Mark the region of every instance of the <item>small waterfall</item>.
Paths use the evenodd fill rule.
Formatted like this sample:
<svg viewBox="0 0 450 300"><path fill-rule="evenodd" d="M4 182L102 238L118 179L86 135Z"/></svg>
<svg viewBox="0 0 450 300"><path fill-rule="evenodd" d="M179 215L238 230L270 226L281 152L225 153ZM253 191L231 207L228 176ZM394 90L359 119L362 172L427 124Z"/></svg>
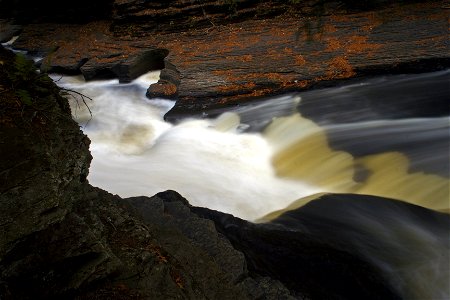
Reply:
<svg viewBox="0 0 450 300"><path fill-rule="evenodd" d="M402 200L436 210L449 211L449 180L446 176L411 169L411 159L399 151L395 143L411 148L427 142L427 151L420 153L419 157L436 157L430 164L444 166L448 160L448 131L449 117L367 121L320 126L296 113L291 108L302 101L298 96L285 96L260 103L253 106L239 108L236 112L227 112L214 119L196 119L184 120L175 126L162 120L164 115L175 102L161 99L145 99L146 86L158 79L159 73L153 72L141 77L129 84L118 84L117 80L85 82L79 77L63 77L59 82L61 86L79 91L93 98L94 102L88 102L92 115L81 101L72 101L72 112L92 141L93 160L89 178L91 183L123 196L152 195L162 190L171 189L179 191L195 205L219 210L250 220L255 220L275 211L295 208L307 203L313 194L328 192L355 193L375 195ZM375 151L362 151L357 157L344 149L361 149L358 140ZM245 131L250 125L268 123L262 133ZM337 150L329 144L330 137L338 147L344 143L343 150ZM287 116L270 119L268 114L276 115L280 111ZM252 124L242 124L241 117Z"/></svg>
<svg viewBox="0 0 450 300"><path fill-rule="evenodd" d="M259 133L243 133L239 116L235 113L226 113L213 120L189 119L174 125L164 122L163 116L175 102L161 99L146 99L145 91L151 81L157 81L157 74L149 74L129 84L119 84L114 80L94 82L84 82L80 77L63 77L58 83L66 88L76 90L93 98L93 103L86 100L93 116L82 102L71 99L73 114L91 140L91 151L94 158L91 164L89 180L92 184L124 197L146 195L150 196L167 189L173 189L184 195L193 205L207 207L236 215L246 219L254 220L272 211L282 209L295 200L321 191L317 188L302 181L296 181L277 177L271 163L271 149L265 138Z"/></svg>
<svg viewBox="0 0 450 300"><path fill-rule="evenodd" d="M331 192L368 194L398 199L439 211L449 211L449 179L446 173L449 158L448 143L449 116L380 120L360 120L336 123L323 122L321 126L295 111L301 100L298 96L284 96L238 108L233 112L227 112L214 119L186 119L175 125L165 122L163 116L175 103L161 99L145 99L145 91L150 82L157 81L158 73L150 73L129 84L120 84L116 81L85 82L78 77L63 77L58 83L66 88L75 90L94 98L93 102L87 102L92 114L80 99L71 98L72 112L92 141L91 148L93 159L88 179L92 184L124 197L146 195L150 196L167 189L177 190L194 205L219 210L249 220L269 221L302 206L299 211L310 208L320 196ZM449 229L444 226L430 227L400 208L388 207L380 201L380 209L372 199L365 204L364 196L355 202L356 207L334 203L313 211L312 221L325 228L317 234L338 243L345 243L345 250L362 256L383 271L392 286L407 299L447 299L450 294L448 285ZM448 214L441 214L443 219L448 223Z"/></svg>
<svg viewBox="0 0 450 300"><path fill-rule="evenodd" d="M449 299L450 293L449 279L450 239L450 217L446 214L436 212L402 202L369 196L355 196L355 194L325 195L296 210L289 211L274 221L274 223L283 225L289 230L294 230L313 235L322 241L335 247L362 258L377 267L394 289L405 299L412 300L435 299Z"/></svg>
<svg viewBox="0 0 450 300"><path fill-rule="evenodd" d="M355 158L347 152L332 150L329 145L325 131L313 122L297 115L275 119L264 132L265 136L274 149L273 162L276 171L279 176L305 181L315 186L319 186L324 191L354 193L374 195L402 200L436 210L449 211L449 192L450 180L443 176L416 171L410 172L410 161L404 154L397 152L384 152ZM376 128L377 123L388 124L392 127L410 125L398 133L409 133L408 128L415 125L417 135L428 131L427 125L435 129L447 129L433 139L448 140L448 127L450 119L445 117L414 120L378 121L369 125L365 122L359 122L346 127L357 132L355 139L359 135L368 134ZM439 156L443 151L447 157L442 157L437 163L444 163L448 157L448 146L441 149L430 147L429 155ZM290 205L289 209L295 208L305 204L305 198ZM332 133L334 126L327 126ZM380 130L374 130L375 134L380 135ZM342 129L343 125L336 126ZM333 134L338 134L336 129Z"/></svg>

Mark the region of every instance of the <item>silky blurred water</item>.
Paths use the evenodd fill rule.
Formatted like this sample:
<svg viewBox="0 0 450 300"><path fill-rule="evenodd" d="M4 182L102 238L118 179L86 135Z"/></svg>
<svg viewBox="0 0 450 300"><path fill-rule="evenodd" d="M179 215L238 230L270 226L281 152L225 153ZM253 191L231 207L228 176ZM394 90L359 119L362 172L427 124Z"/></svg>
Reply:
<svg viewBox="0 0 450 300"><path fill-rule="evenodd" d="M91 97L93 101L84 98L86 104L76 95L69 97L73 115L92 142L91 147L93 158L88 179L94 185L124 197L145 195L150 196L167 189L176 190L188 199L191 204L218 210L249 220L271 220L286 211L300 207L315 198L317 194L331 192L368 194L394 198L438 211L449 211L449 117L446 111L420 109L420 105L427 105L423 94L407 93L408 87L427 81L432 83L434 97L446 97L445 85L440 84L440 91L434 83L448 77L449 71L417 75L378 78L347 86L276 97L238 107L224 113L210 112L219 116L211 119L193 118L183 120L174 125L164 121L164 114L172 108L175 102L162 99L147 99L144 94L149 84L158 80L159 72L147 73L130 84L119 84L117 80L86 82L80 77L54 77L62 87L75 90ZM448 299L450 293L448 284L449 256L449 228L429 228L402 211L366 208L363 203L360 209L327 213L330 223L345 224L358 228L363 233L357 235L344 231L345 243L353 246L355 251L380 268L387 279L405 299ZM391 103L385 117L382 112L387 104ZM373 98L375 89L378 96L385 95L383 99ZM392 90L397 79L400 90ZM383 83L391 87L382 93ZM338 118L338 110L344 110L342 116ZM401 98L402 88L407 99ZM336 110L330 109L335 103Z"/></svg>
<svg viewBox="0 0 450 300"><path fill-rule="evenodd" d="M58 85L89 95L94 101L86 100L87 107L79 98L71 97L72 113L92 141L91 150L94 157L88 178L92 184L123 196L152 195L167 188L177 190L193 204L223 211L246 219L253 220L294 203L303 203L295 200L320 192L341 192L364 193L395 198L438 210L448 210L449 116L379 119L373 120L372 108L368 106L338 123L331 123L334 117L326 119L322 113L315 122L304 117L298 112L311 98L319 104L333 102L333 89L312 91L305 94L279 96L239 108L213 119L186 119L174 125L164 121L163 116L174 105L173 101L161 99L147 99L144 94L149 84L158 80L159 72L150 72L128 84L119 84L117 80L85 82L81 77L59 77ZM356 88L360 96L363 88L370 91L383 80L376 78L366 82L335 88L334 93L338 99L345 90L353 102L351 90ZM389 86L395 81L405 82L405 76L390 77ZM448 72L435 72L425 78L448 76ZM424 75L410 75L417 80L424 81ZM403 116L408 105L397 107ZM365 115L364 121L359 120Z"/></svg>

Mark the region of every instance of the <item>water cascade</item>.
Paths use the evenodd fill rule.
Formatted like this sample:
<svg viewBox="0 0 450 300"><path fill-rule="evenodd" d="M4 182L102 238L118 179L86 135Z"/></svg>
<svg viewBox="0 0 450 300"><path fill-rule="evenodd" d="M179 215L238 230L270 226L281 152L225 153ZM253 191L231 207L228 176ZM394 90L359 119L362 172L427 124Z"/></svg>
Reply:
<svg viewBox="0 0 450 300"><path fill-rule="evenodd" d="M92 112L92 117L82 101L71 101L73 114L92 141L91 150L94 158L91 165L89 180L92 184L124 197L143 195L152 195L163 190L172 189L181 193L194 205L207 207L230 213L248 219L255 219L271 211L283 208L296 199L319 192L318 188L301 182L277 177L271 164L271 150L267 142L261 134L240 132L239 117L235 114L226 114L214 120L187 120L177 125L172 125L163 121L163 115L173 106L174 102L160 99L151 100L145 99L145 90L149 83L156 80L157 74L151 74L140 78L130 84L119 84L115 80L87 83L76 77L64 77L59 82L62 86L79 91L95 99L87 104Z"/></svg>
<svg viewBox="0 0 450 300"><path fill-rule="evenodd" d="M87 101L87 107L80 98L71 97L72 113L92 142L91 151L94 157L88 179L92 184L124 197L154 194L167 189L177 190L194 205L207 207L253 221L270 221L287 211L303 206L324 193L334 192L376 195L398 199L439 211L449 211L449 180L448 175L449 145L449 116L389 119L368 119L334 122L324 119L315 122L299 113L296 108L303 102L302 95L288 95L242 106L211 119L192 118L183 120L175 125L164 121L163 116L175 104L171 100L145 99L145 89L158 78L158 72L147 74L128 84L119 84L117 80L85 82L79 77L54 77L62 87L78 91L93 98L93 102ZM374 204L372 200L365 205L361 199L349 206L330 205L330 209L319 207L313 210L305 206L313 218L308 230L339 246L343 242L345 249L363 257L377 266L405 299L446 298L450 295L448 284L448 260L450 252L447 227L436 224L422 224L421 218L387 203ZM442 224L448 224L447 214L441 214ZM434 283L433 287L423 283L430 280ZM317 230L311 224L320 224Z"/></svg>
<svg viewBox="0 0 450 300"><path fill-rule="evenodd" d="M93 116L81 100L71 101L73 114L92 141L91 149L94 157L89 178L91 183L122 196L152 195L162 190L173 189L187 197L193 204L223 211L246 219L253 220L288 206L297 207L307 203L304 197L323 192L344 192L370 194L399 199L433 209L444 211L448 210L449 179L441 174L426 173L420 170L410 172L411 159L396 150L386 151L355 157L346 151L334 150L329 144L327 135L346 136L348 141L365 135L380 136L386 131L386 127L397 130L397 136L409 135L408 143L424 135L428 136L429 150L427 155L438 158L433 164L445 164L448 159L448 143L438 143L448 139L449 116L432 118L365 121L343 124L329 124L321 127L297 113L268 120L263 114L252 112L256 106L240 108L234 112L227 112L214 119L189 119L173 125L163 121L163 115L174 105L172 101L160 99L146 99L144 95L148 84L158 79L157 71L145 75L129 84L120 84L115 80L92 82L84 82L80 77L63 77L59 82L61 86L79 91L93 98L93 102L87 103ZM269 125L260 132L244 132L248 127L262 120L252 120L247 124L241 124L240 116L247 121L250 113L253 117L263 115L263 121ZM295 104L301 101L298 96L286 96L280 100L276 98L267 101L273 105L282 100ZM387 142L395 138L386 135ZM285 115L285 107L279 105ZM438 150L433 144L441 145Z"/></svg>

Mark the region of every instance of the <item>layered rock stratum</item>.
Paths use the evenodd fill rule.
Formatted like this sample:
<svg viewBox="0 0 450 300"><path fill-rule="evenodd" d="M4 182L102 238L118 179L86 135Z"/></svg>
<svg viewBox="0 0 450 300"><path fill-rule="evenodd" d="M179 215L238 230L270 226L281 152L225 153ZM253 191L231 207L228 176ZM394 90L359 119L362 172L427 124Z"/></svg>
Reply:
<svg viewBox="0 0 450 300"><path fill-rule="evenodd" d="M73 74L81 72L87 80L116 77L126 83L149 70L162 69L160 81L149 87L147 96L177 99L177 104L167 117L172 120L197 112L201 113L211 109L238 105L243 102L266 96L332 85L344 80L381 73L397 73L420 72L448 68L450 64L448 53L448 5L443 1L406 2L366 1L358 5L351 1L300 1L244 1L115 1L111 6L111 18L99 17L88 22L61 26L56 23L37 23L25 24L15 47L43 57L42 68L48 71Z"/></svg>

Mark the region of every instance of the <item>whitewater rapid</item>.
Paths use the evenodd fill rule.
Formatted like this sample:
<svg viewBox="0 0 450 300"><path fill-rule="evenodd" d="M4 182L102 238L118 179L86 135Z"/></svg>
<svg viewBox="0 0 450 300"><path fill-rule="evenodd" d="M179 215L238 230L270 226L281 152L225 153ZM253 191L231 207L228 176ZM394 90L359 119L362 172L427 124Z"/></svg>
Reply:
<svg viewBox="0 0 450 300"><path fill-rule="evenodd" d="M192 118L183 120L175 125L164 121L164 114L174 106L174 101L159 99L147 99L144 94L149 84L158 80L159 72L151 72L128 84L119 84L117 80L86 82L80 77L53 77L60 86L80 92L92 98L83 100L75 95L69 97L73 115L92 142L90 147L93 157L88 178L91 184L124 197L145 195L150 196L167 189L175 190L188 199L191 204L221 211L251 221L270 221L284 212L304 205L322 193L333 192L366 194L398 199L439 211L449 211L448 145L450 116L394 119L360 120L352 122L330 123L326 120L319 124L299 114L296 108L302 100L298 95L286 95L224 113L213 119ZM407 299L446 299L450 294L448 283L450 247L447 227L428 227L402 210L382 210L386 203L381 202L379 208L362 203L358 210L331 211L327 212L332 229L336 232L327 237L343 238L348 251L365 257L380 269L395 289ZM362 232L361 236L339 227L334 224L349 224ZM318 211L317 219L322 218L322 211Z"/></svg>
<svg viewBox="0 0 450 300"><path fill-rule="evenodd" d="M222 211L249 220L256 220L275 211L301 206L309 200L311 195L327 192L346 192L368 194L394 198L438 210L449 211L448 197L449 179L438 174L430 174L420 170L411 172L412 160L394 147L356 157L348 152L330 147L329 137L349 143L364 142L374 148L398 140L397 136L390 136L389 132L396 132L398 136L410 136L409 142L423 142L414 137L431 136L426 142L432 145L447 138L449 117L367 121L344 124L327 124L322 127L291 109L301 101L300 97L293 95L282 96L256 105L223 114L215 119L186 119L174 125L164 121L164 114L173 107L174 102L162 99L146 99L145 94L148 85L158 80L159 72L150 72L128 84L120 84L115 80L85 82L81 77L53 77L60 86L80 92L91 97L93 101L85 99L86 104L78 97L69 97L73 115L92 142L91 149L94 158L92 162L88 179L94 185L124 197L145 195L150 196L164 190L176 190L188 199L191 204ZM423 154L429 157L443 156L433 164L442 165L448 158L445 141L441 148ZM284 115L272 119L264 114L274 109ZM242 132L249 127L262 123L258 132ZM249 122L249 115L257 119Z"/></svg>
<svg viewBox="0 0 450 300"><path fill-rule="evenodd" d="M150 196L167 189L176 190L188 199L191 204L218 210L251 220L256 219L272 211L283 208L296 199L319 192L318 188L302 182L277 177L271 163L272 149L263 136L257 133L240 133L239 121L234 114L224 116L215 120L186 120L176 125L171 125L163 120L164 114L174 105L173 101L159 99L147 100L144 93L149 84L157 81L159 74L155 72L143 76L129 84L119 84L117 80L93 82L84 82L81 77L64 77L57 83L66 88L76 90L94 99L93 101L87 100L88 109L81 100L71 101L72 113L92 142L90 149L94 158L91 164L89 179L90 183L123 197L145 195Z"/></svg>

